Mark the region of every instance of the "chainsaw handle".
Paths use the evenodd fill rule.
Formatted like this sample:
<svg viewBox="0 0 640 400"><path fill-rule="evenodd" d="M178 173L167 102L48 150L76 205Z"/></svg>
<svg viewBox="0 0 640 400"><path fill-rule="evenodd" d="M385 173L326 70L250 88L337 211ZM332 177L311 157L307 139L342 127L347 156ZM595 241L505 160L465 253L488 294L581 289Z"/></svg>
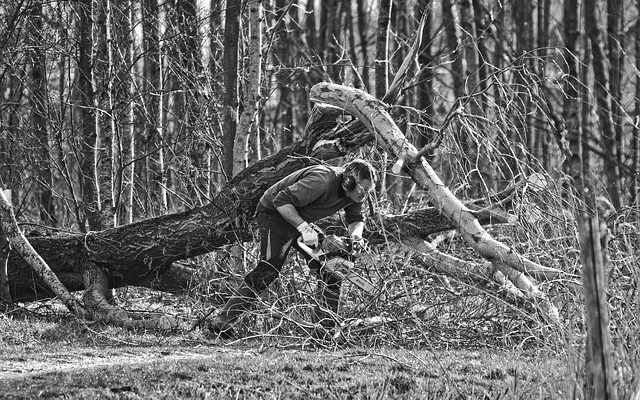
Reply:
<svg viewBox="0 0 640 400"><path fill-rule="evenodd" d="M297 240L298 245L304 252L315 260L320 262L320 258L316 251L306 244L303 242L301 235Z"/></svg>

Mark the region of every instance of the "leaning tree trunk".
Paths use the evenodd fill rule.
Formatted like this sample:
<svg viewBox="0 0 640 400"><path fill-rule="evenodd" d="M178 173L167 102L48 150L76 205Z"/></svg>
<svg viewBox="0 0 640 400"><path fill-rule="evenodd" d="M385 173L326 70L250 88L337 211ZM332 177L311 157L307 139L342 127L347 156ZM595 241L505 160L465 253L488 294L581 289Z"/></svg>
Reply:
<svg viewBox="0 0 640 400"><path fill-rule="evenodd" d="M496 240L484 230L471 210L464 206L442 182L428 162L422 157L417 157L417 150L405 137L385 109L384 104L367 93L340 85L321 83L311 88L310 97L317 103L324 103L334 107L342 108L362 121L376 137L378 144L394 156L402 160L407 172L418 185L428 192L434 204L457 228L466 241L481 255L503 271L516 285L521 284L535 288L524 274L539 278L548 278L556 275L561 271L537 264L519 255L515 250ZM558 320L558 311L540 291L528 290L529 295L537 298L543 311L554 320Z"/></svg>

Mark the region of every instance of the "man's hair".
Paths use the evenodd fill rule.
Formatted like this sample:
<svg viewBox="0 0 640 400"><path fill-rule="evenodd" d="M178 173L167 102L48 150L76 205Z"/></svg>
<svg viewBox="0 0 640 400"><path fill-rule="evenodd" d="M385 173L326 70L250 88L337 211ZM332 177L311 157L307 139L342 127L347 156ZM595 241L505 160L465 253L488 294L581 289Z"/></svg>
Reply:
<svg viewBox="0 0 640 400"><path fill-rule="evenodd" d="M373 184L377 183L377 172L370 163L362 159L354 159L347 163L344 167L344 172L345 176L350 175L355 176L359 181L366 180L370 180Z"/></svg>

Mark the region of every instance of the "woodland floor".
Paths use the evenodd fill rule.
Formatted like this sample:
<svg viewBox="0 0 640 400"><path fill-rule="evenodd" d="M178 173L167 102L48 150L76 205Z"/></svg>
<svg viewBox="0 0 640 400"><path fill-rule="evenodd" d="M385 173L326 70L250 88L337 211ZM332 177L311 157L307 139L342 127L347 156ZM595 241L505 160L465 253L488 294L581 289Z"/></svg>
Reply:
<svg viewBox="0 0 640 400"><path fill-rule="evenodd" d="M401 399L547 399L572 398L575 385L573 363L565 357L545 350L490 347L469 349L425 348L396 348L392 346L363 347L326 342L323 346L301 346L301 342L284 337L252 338L230 341L208 339L199 330L165 335L153 333L137 333L97 324L91 325L67 317L66 318L0 318L0 399L193 399L235 398L248 399L377 399L396 398Z"/></svg>

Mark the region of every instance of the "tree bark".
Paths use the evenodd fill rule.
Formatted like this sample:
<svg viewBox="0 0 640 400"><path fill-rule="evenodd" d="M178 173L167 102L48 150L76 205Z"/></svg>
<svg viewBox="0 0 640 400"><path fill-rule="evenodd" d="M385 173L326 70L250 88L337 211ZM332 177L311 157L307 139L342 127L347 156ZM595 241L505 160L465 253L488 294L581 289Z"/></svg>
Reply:
<svg viewBox="0 0 640 400"><path fill-rule="evenodd" d="M249 138L251 134L258 134L257 123L258 104L260 100L261 77L262 19L262 3L259 1L254 1L249 3L249 34L248 57L248 76L246 85L244 87L244 109L240 116L234 144L234 163L233 174L234 176L246 168L248 164Z"/></svg>
<svg viewBox="0 0 640 400"><path fill-rule="evenodd" d="M575 190L576 194L581 193L583 185L582 166L582 140L583 132L580 88L582 84L580 80L580 69L579 64L580 58L579 41L580 37L579 22L580 9L578 0L566 0L564 10L564 18L565 56L566 63L564 93L563 118L565 122L569 144L570 158L563 163L563 172L573 179L573 184L565 189L570 190Z"/></svg>
<svg viewBox="0 0 640 400"><path fill-rule="evenodd" d="M523 146L517 154L518 159L512 160L511 166L511 170L515 172L521 164L518 160L526 160L525 166L529 164L530 159L529 154L537 158L540 154L535 154L535 128L531 120L532 110L532 99L528 91L528 85L527 81L529 70L532 75L535 70L532 57L527 54L533 47L533 32L532 5L529 0L516 0L513 5L513 14L514 22L518 29L516 29L516 55L517 59L515 63L519 70L515 74L515 87L517 107L518 113L513 117L515 128L513 134L516 136L512 139Z"/></svg>
<svg viewBox="0 0 640 400"><path fill-rule="evenodd" d="M387 91L388 86L389 62L389 28L391 10L393 0L380 0L380 4L378 14L378 18L376 38L376 52L375 75L375 92L377 98L382 98Z"/></svg>
<svg viewBox="0 0 640 400"><path fill-rule="evenodd" d="M91 0L81 0L78 7L79 21L79 52L78 79L80 102L77 113L80 119L81 131L80 178L85 216L88 220L89 230L98 232L102 227L102 222L100 210L96 165L94 153L96 149L97 138L94 102L94 91L92 83L93 72L91 55L92 51L93 4ZM79 221L81 231L87 230L83 221Z"/></svg>
<svg viewBox="0 0 640 400"><path fill-rule="evenodd" d="M634 174L632 184L631 198L631 203L640 206L640 77L636 73L635 92L635 114L632 141L632 171ZM636 24L635 31L635 54L640 54L640 24ZM640 69L640 57L636 57L635 64L637 69ZM636 0L636 7L640 10L640 0Z"/></svg>
<svg viewBox="0 0 640 400"><path fill-rule="evenodd" d="M223 109L223 150L224 154L223 165L224 172L228 181L233 175L233 151L236 131L238 100L238 93L237 82L240 12L242 0L228 0L226 10L224 40L223 65L224 86Z"/></svg>
<svg viewBox="0 0 640 400"><path fill-rule="evenodd" d="M430 129L435 123L434 98L434 90L433 86L434 78L434 74L431 69L433 61L432 50L432 41L431 32L433 20L433 10L432 2L427 0L419 0L416 5L416 14L425 20L425 25L422 31L421 40L421 45L418 54L418 60L420 71L420 78L417 85L416 92L416 107L423 112L421 113L422 123L427 127L421 130L415 143L419 149L432 142L435 130ZM427 160L434 155L429 154Z"/></svg>
<svg viewBox="0 0 640 400"><path fill-rule="evenodd" d="M613 128L615 133L616 159L616 163L622 163L622 156L624 153L624 144L623 131L625 110L623 108L622 79L626 49L624 48L625 44L625 38L622 30L624 15L624 2L620 1L607 1L607 38L608 56L609 76L611 99L611 109L613 124ZM620 200L621 206L624 202L624 194L621 190L621 198ZM622 175L619 180L622 187Z"/></svg>
<svg viewBox="0 0 640 400"><path fill-rule="evenodd" d="M367 33L368 17L365 11L365 0L356 0L357 20L358 39L362 62L361 77L364 84L364 89L368 91L371 85L369 74L369 51L368 53L369 42ZM355 37L351 39L355 41Z"/></svg>
<svg viewBox="0 0 640 400"><path fill-rule="evenodd" d="M606 57L604 49L604 40L597 14L597 5L595 0L585 0L584 6L586 31L591 43L591 47L593 58L592 62L595 82L595 98L598 106L597 112L602 133L602 146L605 156L603 160L604 164L604 173L607 177L606 189L613 205L618 210L621 206L621 195L620 174L618 163L616 134L612 112L612 99L610 91L610 83L606 65Z"/></svg>
<svg viewBox="0 0 640 400"><path fill-rule="evenodd" d="M453 92L456 99L462 98L465 94L465 89L464 85L466 72L463 61L460 30L458 14L457 3L450 0L442 0L443 23L445 31L448 51L450 55Z"/></svg>
<svg viewBox="0 0 640 400"><path fill-rule="evenodd" d="M40 219L44 225L56 227L57 223L53 202L53 197L51 163L49 140L49 133L47 123L47 96L46 59L43 47L42 2L36 2L32 5L28 37L31 49L30 60L31 67L30 76L30 93L29 102L31 109L31 125L38 144L38 157L36 161L38 178L38 203Z"/></svg>

